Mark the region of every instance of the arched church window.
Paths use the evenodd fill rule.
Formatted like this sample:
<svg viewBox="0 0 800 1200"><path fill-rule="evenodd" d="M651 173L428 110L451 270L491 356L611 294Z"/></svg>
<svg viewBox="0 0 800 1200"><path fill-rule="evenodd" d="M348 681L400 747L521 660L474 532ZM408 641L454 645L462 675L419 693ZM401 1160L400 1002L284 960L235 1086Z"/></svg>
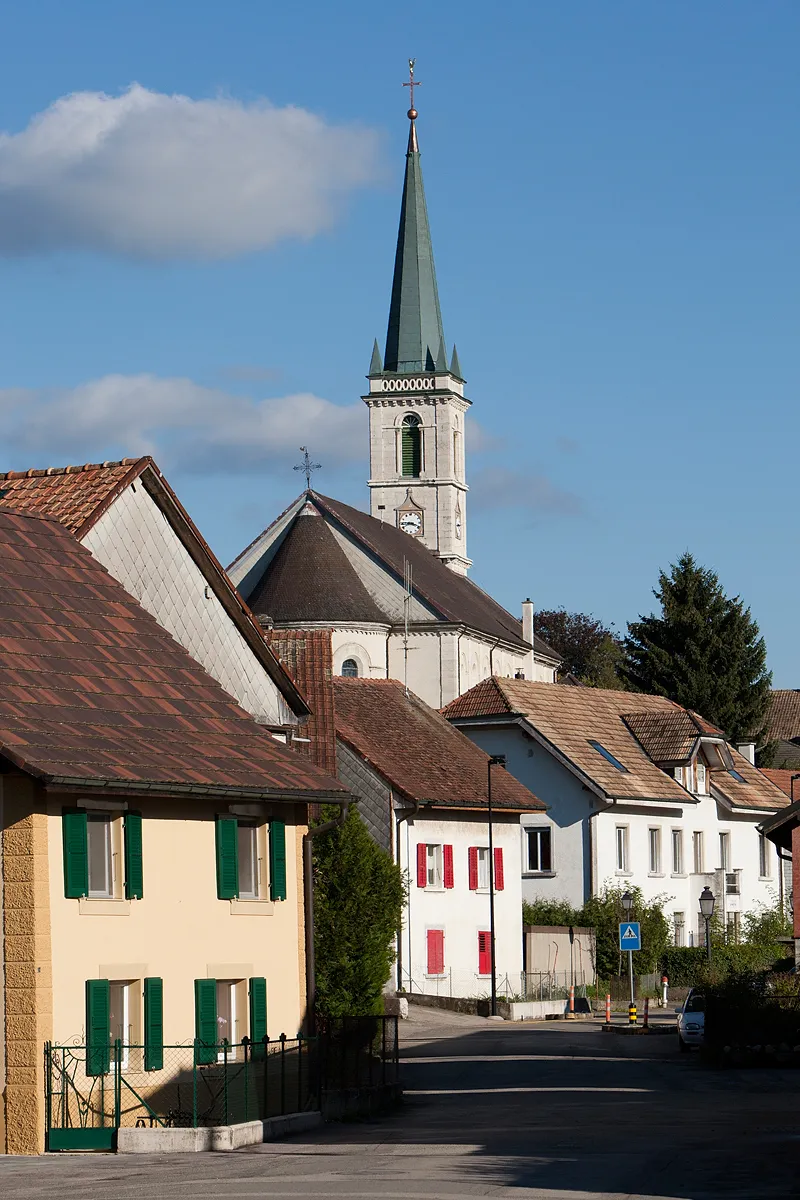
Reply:
<svg viewBox="0 0 800 1200"><path fill-rule="evenodd" d="M419 477L421 473L422 459L422 432L420 418L414 414L409 414L403 420L401 440L401 450L402 476L407 477Z"/></svg>
<svg viewBox="0 0 800 1200"><path fill-rule="evenodd" d="M352 658L347 658L342 664L341 673L343 677L357 678L359 675L359 669L357 661Z"/></svg>

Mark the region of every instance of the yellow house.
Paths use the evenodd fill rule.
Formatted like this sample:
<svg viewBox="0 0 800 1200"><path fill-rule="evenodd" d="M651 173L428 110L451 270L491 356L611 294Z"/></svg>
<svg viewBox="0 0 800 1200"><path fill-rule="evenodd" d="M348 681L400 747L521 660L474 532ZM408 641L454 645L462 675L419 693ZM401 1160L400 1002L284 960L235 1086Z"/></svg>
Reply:
<svg viewBox="0 0 800 1200"><path fill-rule="evenodd" d="M3 968L0 1010L1 1146L10 1153L37 1153L47 1144L44 1043L84 1045L102 1055L115 1040L157 1058L159 1046L295 1035L305 1016L302 845L308 803L343 802L348 795L338 782L283 745L256 723L59 522L4 509L0 511L0 805Z"/></svg>

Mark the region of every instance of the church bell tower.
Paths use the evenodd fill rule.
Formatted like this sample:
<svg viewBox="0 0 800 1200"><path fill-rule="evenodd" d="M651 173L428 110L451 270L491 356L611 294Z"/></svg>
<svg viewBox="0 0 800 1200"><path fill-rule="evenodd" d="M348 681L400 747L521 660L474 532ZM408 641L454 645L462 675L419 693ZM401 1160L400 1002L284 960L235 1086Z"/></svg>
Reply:
<svg viewBox="0 0 800 1200"><path fill-rule="evenodd" d="M410 61L410 129L386 343L383 359L376 339L369 371L369 393L362 397L370 410L370 515L392 524L429 547L451 570L464 575L471 564L466 551L466 495L464 425L470 402L464 395L464 384L455 345L448 366L416 131L417 112L414 106L414 62Z"/></svg>

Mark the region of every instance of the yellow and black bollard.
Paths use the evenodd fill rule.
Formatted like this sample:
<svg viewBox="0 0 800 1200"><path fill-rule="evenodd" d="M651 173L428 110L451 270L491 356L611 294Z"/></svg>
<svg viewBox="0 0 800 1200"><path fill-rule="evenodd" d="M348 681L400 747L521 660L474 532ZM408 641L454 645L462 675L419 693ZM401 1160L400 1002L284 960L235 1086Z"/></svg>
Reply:
<svg viewBox="0 0 800 1200"><path fill-rule="evenodd" d="M637 1007L635 1003L629 1003L629 1025L637 1025Z"/></svg>

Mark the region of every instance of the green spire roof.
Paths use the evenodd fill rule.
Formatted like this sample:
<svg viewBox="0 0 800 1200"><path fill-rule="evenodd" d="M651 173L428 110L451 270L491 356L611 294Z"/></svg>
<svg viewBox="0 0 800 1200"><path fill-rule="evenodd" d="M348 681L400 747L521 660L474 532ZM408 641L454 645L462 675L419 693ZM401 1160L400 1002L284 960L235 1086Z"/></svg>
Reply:
<svg viewBox="0 0 800 1200"><path fill-rule="evenodd" d="M412 118L409 139L385 353L384 370L390 372L410 372L435 369L437 357L444 353L444 337L414 117Z"/></svg>

